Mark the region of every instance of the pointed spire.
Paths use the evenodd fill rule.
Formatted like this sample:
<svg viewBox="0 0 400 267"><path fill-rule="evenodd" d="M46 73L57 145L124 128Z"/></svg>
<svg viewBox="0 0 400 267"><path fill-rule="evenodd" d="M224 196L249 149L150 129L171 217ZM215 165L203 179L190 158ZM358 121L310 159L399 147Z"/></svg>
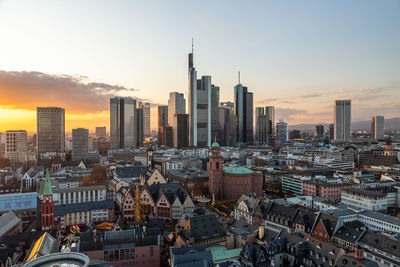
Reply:
<svg viewBox="0 0 400 267"><path fill-rule="evenodd" d="M192 55L194 51L194 38L192 38Z"/></svg>
<svg viewBox="0 0 400 267"><path fill-rule="evenodd" d="M240 71L238 71L238 84L240 84Z"/></svg>
<svg viewBox="0 0 400 267"><path fill-rule="evenodd" d="M50 174L48 169L46 169L46 175L44 188L43 195L51 195L53 194L51 184L50 178Z"/></svg>

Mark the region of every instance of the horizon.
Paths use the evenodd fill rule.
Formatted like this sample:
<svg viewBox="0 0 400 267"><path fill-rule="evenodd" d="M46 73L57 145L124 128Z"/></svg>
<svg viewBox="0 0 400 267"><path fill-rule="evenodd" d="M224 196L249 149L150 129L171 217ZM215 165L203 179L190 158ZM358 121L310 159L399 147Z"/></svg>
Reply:
<svg viewBox="0 0 400 267"><path fill-rule="evenodd" d="M118 6L104 1L67 2L41 1L44 5L40 6L29 1L0 1L0 31L3 41L0 45L0 105L0 131L23 129L31 133L36 131L36 106L56 106L64 108L66 113L66 132L83 126L92 132L96 126L106 126L109 131L109 98L116 96L131 96L155 104L166 104L170 92L176 91L184 94L187 101L187 55L191 50L191 42L194 37L194 64L199 76L212 75L212 83L221 88L221 102L233 101L233 88L237 81L237 72L241 71L241 83L254 93L254 107L271 105L276 107L276 121L282 119L290 125L333 123L333 104L335 99L352 99L352 122L369 120L374 115L382 114L387 119L400 117L400 82L399 78L400 46L400 4L397 0L378 4L374 1L338 1L322 4L317 1L303 1L292 3L254 1L251 6L240 2L222 1L217 3L210 1L188 5L180 1L169 3L122 2ZM158 121L151 120L152 130ZM153 118L156 111L152 108Z"/></svg>

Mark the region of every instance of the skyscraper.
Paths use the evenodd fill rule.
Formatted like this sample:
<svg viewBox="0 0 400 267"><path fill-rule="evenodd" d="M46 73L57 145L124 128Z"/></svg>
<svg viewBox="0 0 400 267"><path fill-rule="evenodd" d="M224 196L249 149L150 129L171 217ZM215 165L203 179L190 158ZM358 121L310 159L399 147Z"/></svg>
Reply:
<svg viewBox="0 0 400 267"><path fill-rule="evenodd" d="M334 139L334 124L330 124L329 127L329 139L330 141Z"/></svg>
<svg viewBox="0 0 400 267"><path fill-rule="evenodd" d="M271 142L275 140L275 110L274 106L266 106L265 108L265 112L267 123L267 142Z"/></svg>
<svg viewBox="0 0 400 267"><path fill-rule="evenodd" d="M242 85L239 80L239 84L234 87L234 96L235 110L234 108L236 119L236 138L237 142L242 143L247 143L249 144L253 142L253 93L248 92L248 89Z"/></svg>
<svg viewBox="0 0 400 267"><path fill-rule="evenodd" d="M219 112L221 129L224 133L220 135L224 137L218 140L224 140L223 144L226 146L235 146L236 142L236 117L234 113L234 107L235 107L233 102L221 102L220 105L221 106Z"/></svg>
<svg viewBox="0 0 400 267"><path fill-rule="evenodd" d="M267 137L267 118L264 112L264 107L256 107L255 110L256 131L256 140L258 144L262 144L266 143Z"/></svg>
<svg viewBox="0 0 400 267"><path fill-rule="evenodd" d="M384 138L384 116L374 116L372 117L371 128L371 137L377 140L383 140Z"/></svg>
<svg viewBox="0 0 400 267"><path fill-rule="evenodd" d="M169 96L168 105L168 125L173 126L174 120L174 115L177 114L185 114L186 112L186 102L183 94L181 93L175 92L171 92Z"/></svg>
<svg viewBox="0 0 400 267"><path fill-rule="evenodd" d="M175 114L174 118L173 135L173 146L178 148L187 147L189 146L189 119L188 114Z"/></svg>
<svg viewBox="0 0 400 267"><path fill-rule="evenodd" d="M107 133L106 135L106 128L105 126L103 127L96 127L96 137L106 137Z"/></svg>
<svg viewBox="0 0 400 267"><path fill-rule="evenodd" d="M279 121L276 125L276 137L278 142L287 142L288 140L288 124L283 121L284 120L279 120Z"/></svg>
<svg viewBox="0 0 400 267"><path fill-rule="evenodd" d="M219 122L219 115L220 95L220 89L219 87L212 84L211 87L211 137L214 138L218 136L220 132L221 128L221 126Z"/></svg>
<svg viewBox="0 0 400 267"><path fill-rule="evenodd" d="M136 123L137 121L136 128L136 135L137 139L136 141L138 146L144 143L144 114L143 105L139 105L136 110L137 118Z"/></svg>
<svg viewBox="0 0 400 267"><path fill-rule="evenodd" d="M188 104L189 110L189 140L190 146L196 146L205 147L211 145L211 76L202 76L202 78L197 81L197 73L193 63L193 47L192 51L189 55L189 66L188 70L189 76Z"/></svg>
<svg viewBox="0 0 400 267"><path fill-rule="evenodd" d="M318 138L323 138L324 132L324 126L322 125L316 125L315 128L315 137Z"/></svg>
<svg viewBox="0 0 400 267"><path fill-rule="evenodd" d="M88 153L89 147L89 143L88 145L89 139L89 133L88 129L80 128L76 128L78 129L72 129L72 160L74 161L83 159Z"/></svg>
<svg viewBox="0 0 400 267"><path fill-rule="evenodd" d="M110 99L110 126L111 144L111 148L124 148L133 147L137 146L137 130L138 118L136 106L136 100L132 98L128 97L117 97Z"/></svg>
<svg viewBox="0 0 400 267"><path fill-rule="evenodd" d="M38 151L39 155L43 153L65 153L65 111L63 108L55 107L37 107L37 141Z"/></svg>
<svg viewBox="0 0 400 267"><path fill-rule="evenodd" d="M150 129L151 121L151 110L150 103L146 102L144 103L143 104L143 108L142 106L143 112L143 125L144 137L150 137L150 133L151 133Z"/></svg>
<svg viewBox="0 0 400 267"><path fill-rule="evenodd" d="M162 126L168 126L168 106L159 105L158 108L158 128Z"/></svg>
<svg viewBox="0 0 400 267"><path fill-rule="evenodd" d="M334 110L334 139L337 140L346 140L350 139L351 135L351 100L337 100L335 101Z"/></svg>

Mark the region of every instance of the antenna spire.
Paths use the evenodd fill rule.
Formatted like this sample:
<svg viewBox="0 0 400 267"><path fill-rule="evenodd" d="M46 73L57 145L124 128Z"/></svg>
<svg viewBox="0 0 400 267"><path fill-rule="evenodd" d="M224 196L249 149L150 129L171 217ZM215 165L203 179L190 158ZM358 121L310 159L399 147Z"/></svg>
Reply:
<svg viewBox="0 0 400 267"><path fill-rule="evenodd" d="M238 71L238 84L240 84L240 71Z"/></svg>
<svg viewBox="0 0 400 267"><path fill-rule="evenodd" d="M192 38L192 54L194 51L194 38Z"/></svg>

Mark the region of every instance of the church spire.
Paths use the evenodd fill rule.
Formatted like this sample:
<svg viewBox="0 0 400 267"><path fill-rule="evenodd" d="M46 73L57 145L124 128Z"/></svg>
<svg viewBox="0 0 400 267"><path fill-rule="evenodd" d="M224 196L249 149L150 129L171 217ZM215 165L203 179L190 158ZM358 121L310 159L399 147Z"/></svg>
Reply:
<svg viewBox="0 0 400 267"><path fill-rule="evenodd" d="M46 175L44 188L43 195L51 195L53 194L51 184L49 171L47 168L46 173Z"/></svg>

